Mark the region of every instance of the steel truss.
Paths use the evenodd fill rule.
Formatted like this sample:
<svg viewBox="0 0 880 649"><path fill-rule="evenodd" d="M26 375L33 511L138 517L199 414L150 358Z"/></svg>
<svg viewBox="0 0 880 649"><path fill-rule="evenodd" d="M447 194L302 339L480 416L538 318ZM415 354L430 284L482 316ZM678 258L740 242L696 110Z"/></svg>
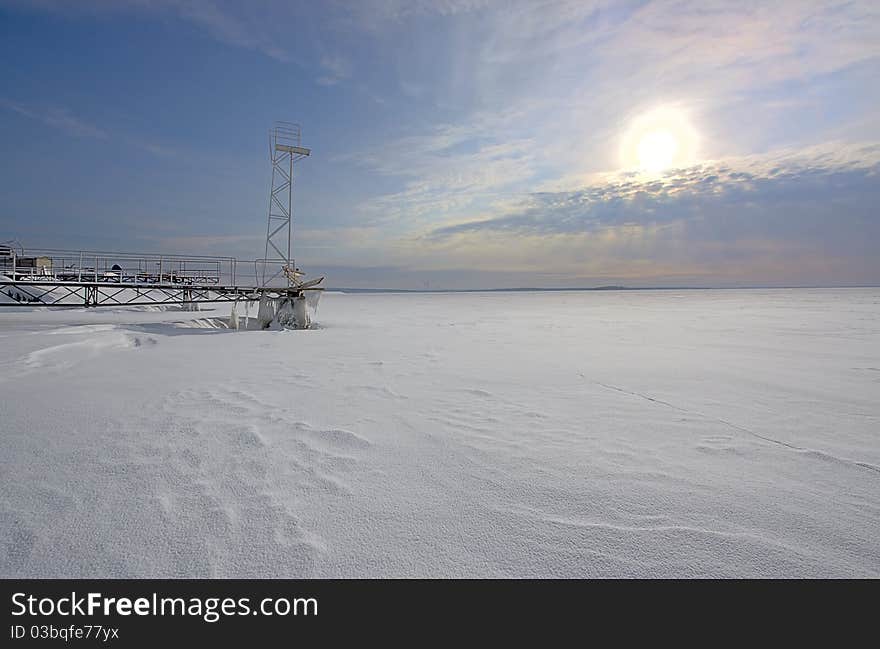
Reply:
<svg viewBox="0 0 880 649"><path fill-rule="evenodd" d="M273 298L287 297L292 298L303 296L304 291L324 290L320 287L283 289L263 287L217 286L206 287L169 285L86 282L1 280L0 291L18 301L8 303L0 301L0 307L28 306L33 307L69 307L129 306L196 305L206 303L225 303L249 300L258 300L264 295Z"/></svg>
<svg viewBox="0 0 880 649"><path fill-rule="evenodd" d="M266 286L278 278L285 279L284 268L295 269L295 263L292 257L292 194L295 162L310 155L310 149L301 146L301 130L299 125L286 122L278 122L270 132L270 160L272 164L272 178L270 187L267 231L262 273L262 285ZM288 280L286 285L291 286L292 282Z"/></svg>

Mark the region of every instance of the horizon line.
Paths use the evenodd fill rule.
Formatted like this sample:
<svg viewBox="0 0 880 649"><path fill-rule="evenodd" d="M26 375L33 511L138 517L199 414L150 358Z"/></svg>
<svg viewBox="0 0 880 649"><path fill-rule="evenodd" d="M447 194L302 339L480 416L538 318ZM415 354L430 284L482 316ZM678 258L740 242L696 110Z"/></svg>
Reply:
<svg viewBox="0 0 880 649"><path fill-rule="evenodd" d="M523 287L501 288L451 288L447 289L415 288L383 288L325 287L326 291L373 293L459 293L482 292L525 292L604 291L650 291L673 290L782 290L805 289L837 289L880 288L880 284L854 284L852 285L794 285L772 286L763 285L733 286L654 286L633 287L612 285L593 287Z"/></svg>

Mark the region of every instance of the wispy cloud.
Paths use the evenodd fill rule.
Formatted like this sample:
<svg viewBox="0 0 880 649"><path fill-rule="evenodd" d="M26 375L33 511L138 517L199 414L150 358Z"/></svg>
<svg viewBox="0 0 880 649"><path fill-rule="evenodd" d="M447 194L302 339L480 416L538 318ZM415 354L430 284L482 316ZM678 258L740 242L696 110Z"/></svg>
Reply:
<svg viewBox="0 0 880 649"><path fill-rule="evenodd" d="M171 157L177 155L177 150L166 145L147 141L137 138L128 138L132 143L135 146L155 156L163 158Z"/></svg>
<svg viewBox="0 0 880 649"><path fill-rule="evenodd" d="M0 97L0 107L19 115L42 123L71 137L104 140L110 139L113 135L106 130L75 116L70 109L63 107L37 107L6 99ZM160 157L169 157L175 155L175 150L169 146L126 135L115 135L127 143L151 154Z"/></svg>
<svg viewBox="0 0 880 649"><path fill-rule="evenodd" d="M536 176L543 155L536 141L515 127L521 113L517 111L475 113L467 123L437 126L427 133L404 136L383 145L374 150L354 153L339 158L354 162L382 175L402 179L404 183L401 190L374 198L361 204L362 216L370 222L416 226L428 221L446 218L490 201L521 192L523 186Z"/></svg>
<svg viewBox="0 0 880 649"><path fill-rule="evenodd" d="M73 3L63 0L1 0L0 4L20 9L25 8L69 16L79 15L92 16L105 14L142 13L165 14L175 16L194 25L218 41L232 46L258 51L273 59L283 62L290 62L295 58L292 52L281 44L280 34L277 30L280 21L285 24L292 23L296 15L296 6L286 2L262 3L258 6L253 3L239 3L226 0L81 0Z"/></svg>
<svg viewBox="0 0 880 649"><path fill-rule="evenodd" d="M278 35L271 30L273 12L263 13L251 6L207 0L198 0L157 2L176 12L183 18L204 29L217 40L230 45L256 50L276 60L283 62L293 62L294 57L291 51L279 44ZM135 0L135 4L143 4Z"/></svg>
<svg viewBox="0 0 880 649"><path fill-rule="evenodd" d="M68 109L57 107L39 108L0 98L0 106L27 118L39 121L46 125L59 130L74 137L107 139L108 135L104 130L73 115Z"/></svg>
<svg viewBox="0 0 880 649"><path fill-rule="evenodd" d="M323 72L316 80L318 84L326 86L331 86L350 78L352 67L350 62L346 59L340 56L323 56L320 61L320 66Z"/></svg>

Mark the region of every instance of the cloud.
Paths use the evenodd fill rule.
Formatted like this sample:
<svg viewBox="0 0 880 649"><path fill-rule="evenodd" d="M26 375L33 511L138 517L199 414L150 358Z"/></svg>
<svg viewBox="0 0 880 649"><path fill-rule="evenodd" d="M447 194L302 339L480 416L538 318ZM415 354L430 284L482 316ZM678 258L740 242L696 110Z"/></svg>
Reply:
<svg viewBox="0 0 880 649"><path fill-rule="evenodd" d="M822 277L880 279L878 264L867 249L877 242L877 154L874 145L880 126L876 81L880 49L880 3L835 0L803 0L769 3L733 3L717 0L428 1L380 0L316 3L135 0L66 2L43 0L36 5L66 13L145 12L178 18L225 44L303 65L314 82L366 98L367 108L350 96L350 129L359 150L336 153L333 161L352 164L352 181L332 197L334 205L310 242L306 223L297 235L317 261L369 265L438 273L465 268L486 273L526 273L559 280L599 278L746 281L762 272L772 277ZM664 105L675 105L690 115L699 142L692 157L699 163L652 178L637 177L620 168L621 140L638 118ZM78 129L56 115L57 128ZM307 37L288 41L291 30Z"/></svg>
<svg viewBox="0 0 880 649"><path fill-rule="evenodd" d="M425 104L440 103L455 117L395 139L355 158L376 172L401 180L403 187L364 203L365 213L398 219L444 219L455 213L473 212L505 194L532 192L536 185L616 169L621 139L634 121L664 103L677 104L693 115L701 146L697 159L726 157L787 145L808 145L841 136L842 122L816 116L834 97L818 95L803 82L876 62L880 54L880 8L869 3L818 1L762 4L676 1L664 2L521 2L455 5L456 11L471 11L466 23L451 17L425 47L441 52L447 64L431 69L432 77L426 82L424 60L432 60L430 53L397 54L400 92ZM389 2L385 12L396 20L412 20L413 13ZM776 141L800 120L808 126L784 142ZM848 124L858 124L860 116L853 116Z"/></svg>
<svg viewBox="0 0 880 649"><path fill-rule="evenodd" d="M36 108L6 99L0 99L0 106L28 118L42 122L71 136L76 137L105 139L109 136L103 129L88 123L71 114L68 109L56 107L44 108Z"/></svg>
<svg viewBox="0 0 880 649"><path fill-rule="evenodd" d="M132 144L155 156L163 158L168 158L177 155L177 150L166 145L142 140L138 138L128 138Z"/></svg>
<svg viewBox="0 0 880 649"><path fill-rule="evenodd" d="M880 241L880 220L875 207L880 201L880 144L851 146L835 143L805 151L791 151L706 162L649 179L628 173L602 174L580 189L532 194L516 207L490 217L437 227L411 240L418 253L420 267L471 267L485 270L538 271L629 280L684 278L709 283L720 281L801 283L805 281L878 282L880 274L876 248Z"/></svg>
<svg viewBox="0 0 880 649"><path fill-rule="evenodd" d="M388 27L389 23L401 24L413 19L435 15L450 17L480 11L494 6L503 7L503 1L495 0L362 0L356 3L351 3L344 0L335 0L333 3L342 17L342 21L350 27L371 31L378 31Z"/></svg>
<svg viewBox="0 0 880 649"><path fill-rule="evenodd" d="M342 57L338 56L323 56L320 61L320 66L324 73L317 78L316 82L320 85L331 86L351 77L351 63Z"/></svg>
<svg viewBox="0 0 880 649"><path fill-rule="evenodd" d="M258 51L278 61L287 62L294 60L293 54L281 45L277 28L279 21L285 24L293 22L297 9L286 2L270 3L257 10L252 3L237 3L224 0L82 0L74 3L63 0L0 0L0 4L19 9L32 9L67 16L95 16L107 14L134 13L147 13L170 14L194 25L218 41L233 46Z"/></svg>
<svg viewBox="0 0 880 649"><path fill-rule="evenodd" d="M69 109L61 107L38 108L6 99L0 97L0 107L32 120L38 121L62 132L69 136L77 138L89 138L101 140L108 140L112 134L101 128L76 117ZM176 155L176 150L164 145L125 135L120 135L122 139L130 144L155 156L166 158Z"/></svg>
<svg viewBox="0 0 880 649"><path fill-rule="evenodd" d="M848 195L864 203L878 177L880 161L880 144L852 146L837 143L802 151L783 151L770 154L711 161L649 177L630 172L597 175L593 183L576 190L534 193L514 211L487 219L467 221L434 229L429 236L441 237L464 232L485 231L512 231L545 233L584 232L608 226L649 223L654 224L690 218L704 217L706 212L724 206L747 211L757 205L764 207L843 198Z"/></svg>
<svg viewBox="0 0 880 649"><path fill-rule="evenodd" d="M154 3L177 13L184 19L203 29L218 41L234 46L258 51L275 60L287 63L295 60L292 52L279 44L280 36L272 26L279 24L273 20L279 17L277 11L256 12L246 4L234 3L210 0L193 0L185 1L173 0L171 1ZM295 16L280 11L283 17L290 19ZM143 4L135 0L135 5ZM277 8L285 5L276 5Z"/></svg>
<svg viewBox="0 0 880 649"><path fill-rule="evenodd" d="M378 174L403 180L401 190L375 197L362 203L360 209L363 219L372 224L380 223L413 227L474 209L476 205L510 196L535 177L541 160L541 153L537 142L515 128L520 112L511 110L473 114L467 123L438 125L426 133L403 136L370 150L338 156L337 160L352 162Z"/></svg>

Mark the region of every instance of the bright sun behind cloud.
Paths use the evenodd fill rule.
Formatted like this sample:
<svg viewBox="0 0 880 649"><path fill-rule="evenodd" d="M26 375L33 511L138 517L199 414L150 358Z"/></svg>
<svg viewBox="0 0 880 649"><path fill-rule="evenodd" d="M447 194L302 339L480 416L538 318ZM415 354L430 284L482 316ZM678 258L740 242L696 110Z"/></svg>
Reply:
<svg viewBox="0 0 880 649"><path fill-rule="evenodd" d="M677 139L670 131L665 130L651 131L641 138L638 145L638 156L640 167L650 171L659 171L672 166L679 147Z"/></svg>
<svg viewBox="0 0 880 649"><path fill-rule="evenodd" d="M670 168L687 166L695 162L698 137L685 112L679 108L662 107L645 113L633 120L623 137L621 149L621 162L624 168L637 169L645 173L654 174Z"/></svg>

